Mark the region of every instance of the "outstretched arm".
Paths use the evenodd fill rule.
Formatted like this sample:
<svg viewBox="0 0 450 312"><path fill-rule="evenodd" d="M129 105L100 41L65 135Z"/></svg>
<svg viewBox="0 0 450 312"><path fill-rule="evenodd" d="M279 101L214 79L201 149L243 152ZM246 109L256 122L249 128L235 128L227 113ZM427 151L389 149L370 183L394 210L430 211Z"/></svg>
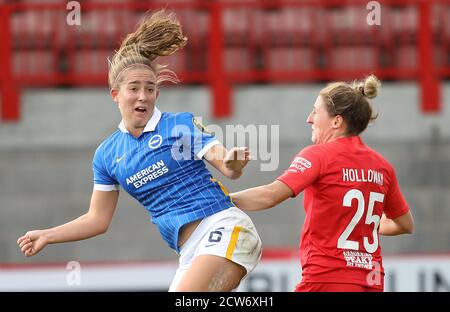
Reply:
<svg viewBox="0 0 450 312"><path fill-rule="evenodd" d="M18 239L18 244L25 256L33 256L41 250L48 244L81 240L89 238L106 232L110 224L117 204L119 191L113 191L107 192L94 190L91 199L89 211L85 214L74 220L59 226L47 229L30 231Z"/></svg>
<svg viewBox="0 0 450 312"><path fill-rule="evenodd" d="M396 218L392 219L387 218L384 213L380 221L379 234L382 235L390 236L404 234L411 234L414 229L414 223L412 215L410 211Z"/></svg>
<svg viewBox="0 0 450 312"><path fill-rule="evenodd" d="M234 193L231 193L230 195L234 204L238 207L243 210L250 211L254 211L266 209L271 208L287 199L288 198L294 195L293 191L286 185L282 182L278 181L274 181L273 183L248 189Z"/></svg>
<svg viewBox="0 0 450 312"><path fill-rule="evenodd" d="M247 147L233 148L228 151L226 149L222 144L217 144L207 151L204 156L207 161L220 172L227 177L231 179L237 179L242 175L242 171L250 159L250 153Z"/></svg>

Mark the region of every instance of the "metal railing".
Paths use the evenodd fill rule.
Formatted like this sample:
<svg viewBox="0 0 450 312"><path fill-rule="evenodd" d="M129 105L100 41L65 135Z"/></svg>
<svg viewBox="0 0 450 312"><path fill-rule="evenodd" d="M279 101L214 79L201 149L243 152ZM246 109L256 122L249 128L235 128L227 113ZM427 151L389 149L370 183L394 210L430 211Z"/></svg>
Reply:
<svg viewBox="0 0 450 312"><path fill-rule="evenodd" d="M216 118L231 115L231 91L233 85L246 83L309 82L360 78L372 72L385 80L402 80L417 81L421 88L421 108L423 112L438 112L440 108L440 79L450 76L449 48L450 40L450 1L444 0L326 1L260 1L194 1L172 2L165 8L175 12L190 42L184 49L169 57L159 58L159 62L168 64L179 76L184 84L204 84L211 87L213 98L213 111ZM110 2L80 1L80 25L70 25L67 20L70 9L65 1L58 3L26 3L0 4L0 71L1 119L13 121L20 119L20 88L33 86L107 86L107 57L111 57L126 34L133 31L145 11L161 8L161 3L130 1Z"/></svg>

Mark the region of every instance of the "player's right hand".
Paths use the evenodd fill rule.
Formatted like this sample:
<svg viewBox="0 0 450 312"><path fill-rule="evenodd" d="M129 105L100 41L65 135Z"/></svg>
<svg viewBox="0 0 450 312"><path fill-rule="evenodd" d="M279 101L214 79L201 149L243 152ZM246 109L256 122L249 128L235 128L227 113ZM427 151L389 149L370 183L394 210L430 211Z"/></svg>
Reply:
<svg viewBox="0 0 450 312"><path fill-rule="evenodd" d="M17 242L21 251L24 255L28 257L32 256L36 254L45 247L47 243L43 235L43 231L41 230L33 230L35 231L30 231L28 232L24 235L19 238L18 238Z"/></svg>

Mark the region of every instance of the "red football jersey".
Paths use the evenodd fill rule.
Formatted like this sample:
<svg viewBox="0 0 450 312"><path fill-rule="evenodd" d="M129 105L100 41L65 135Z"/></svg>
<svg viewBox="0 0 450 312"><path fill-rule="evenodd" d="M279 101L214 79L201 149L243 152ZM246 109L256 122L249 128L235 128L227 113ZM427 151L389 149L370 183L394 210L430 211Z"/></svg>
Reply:
<svg viewBox="0 0 450 312"><path fill-rule="evenodd" d="M296 196L304 190L304 207L306 216L301 236L300 248L303 282L353 283L378 288L383 288L384 273L378 231L379 224L383 211L388 218L396 218L408 212L409 208L400 190L393 167L379 154L364 144L358 135L339 139L328 143L312 145L302 150L295 158L290 166L278 179L290 187Z"/></svg>

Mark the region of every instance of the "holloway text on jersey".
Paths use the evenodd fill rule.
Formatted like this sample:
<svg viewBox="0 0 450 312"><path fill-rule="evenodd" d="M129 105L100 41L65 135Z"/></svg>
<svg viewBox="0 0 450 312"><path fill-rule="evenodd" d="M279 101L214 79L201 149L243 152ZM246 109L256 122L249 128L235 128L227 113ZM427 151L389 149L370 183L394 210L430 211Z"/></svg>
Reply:
<svg viewBox="0 0 450 312"><path fill-rule="evenodd" d="M371 169L366 170L364 169L359 169L343 168L342 171L343 176L342 177L344 182L368 182L375 183L382 186L383 184L383 174L375 170Z"/></svg>
<svg viewBox="0 0 450 312"><path fill-rule="evenodd" d="M148 182L153 180L161 176L169 171L169 170L166 166L163 160L161 160L157 162L138 172L131 176L126 179L128 185L132 183L136 189L139 188L144 185Z"/></svg>

